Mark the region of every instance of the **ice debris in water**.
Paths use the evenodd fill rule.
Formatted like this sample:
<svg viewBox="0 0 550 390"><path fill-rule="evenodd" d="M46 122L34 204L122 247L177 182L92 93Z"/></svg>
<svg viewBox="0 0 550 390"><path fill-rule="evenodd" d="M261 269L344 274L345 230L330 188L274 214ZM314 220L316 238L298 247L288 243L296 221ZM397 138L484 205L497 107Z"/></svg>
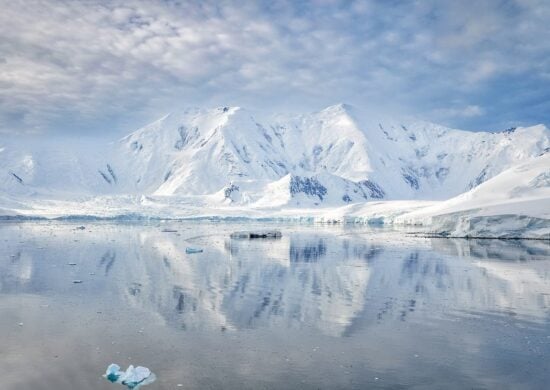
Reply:
<svg viewBox="0 0 550 390"><path fill-rule="evenodd" d="M256 239L260 238L271 239L278 239L282 237L282 232L275 230L271 231L267 230L265 231L239 231L231 233L230 237L233 239Z"/></svg>
<svg viewBox="0 0 550 390"><path fill-rule="evenodd" d="M119 365L115 364L110 364L107 368L106 372L104 376L106 379L113 383L119 383L126 386L130 389L136 389L143 385L147 385L155 381L156 377L148 368L140 366L136 367L132 365L129 366L126 371L122 371Z"/></svg>
<svg viewBox="0 0 550 390"><path fill-rule="evenodd" d="M203 251L203 249L202 249L187 247L186 249L186 253L189 254L198 253L202 253Z"/></svg>
<svg viewBox="0 0 550 390"><path fill-rule="evenodd" d="M107 379L112 382L117 382L122 374L120 370L120 366L116 364L110 364L107 368L106 372L104 376Z"/></svg>

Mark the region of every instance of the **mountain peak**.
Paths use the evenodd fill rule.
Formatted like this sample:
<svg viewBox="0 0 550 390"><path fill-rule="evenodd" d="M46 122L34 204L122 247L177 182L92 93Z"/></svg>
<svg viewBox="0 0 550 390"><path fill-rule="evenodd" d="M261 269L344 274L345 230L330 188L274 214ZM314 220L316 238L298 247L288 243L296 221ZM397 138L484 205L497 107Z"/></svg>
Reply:
<svg viewBox="0 0 550 390"><path fill-rule="evenodd" d="M223 113L232 114L236 113L236 112L244 110L243 109L243 108L239 106L223 106L215 108L215 111Z"/></svg>
<svg viewBox="0 0 550 390"><path fill-rule="evenodd" d="M345 103L340 103L329 106L322 110L322 112L333 113L344 113L348 114L355 109L352 105Z"/></svg>
<svg viewBox="0 0 550 390"><path fill-rule="evenodd" d="M251 199L262 191L266 183L272 183L289 174L297 175L308 184L314 176L332 195L323 198L345 203L362 191L355 183L392 199L428 199L449 197L479 185L515 163L543 153L550 148L550 134L544 125L515 129L504 135L459 131L428 123L411 123L392 120L383 122L363 111L343 102L313 113L265 120L256 117L255 112L236 106L222 106L205 109L189 108L177 111L138 130L104 149L90 150L75 158L49 152L26 153L26 149L15 145L0 152L0 184L16 193L45 187L63 191L66 183L52 176L51 172L74 171L72 187L75 192L131 194L184 195L206 195L215 193L232 181ZM320 176L325 173L338 177L343 181ZM83 161L77 169L73 169L74 161Z"/></svg>

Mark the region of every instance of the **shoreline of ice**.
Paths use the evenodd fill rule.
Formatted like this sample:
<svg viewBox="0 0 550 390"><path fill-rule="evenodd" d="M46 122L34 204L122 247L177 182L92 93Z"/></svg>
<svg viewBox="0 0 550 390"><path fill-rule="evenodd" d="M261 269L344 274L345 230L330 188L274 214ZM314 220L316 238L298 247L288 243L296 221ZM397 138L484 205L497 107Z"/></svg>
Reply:
<svg viewBox="0 0 550 390"><path fill-rule="evenodd" d="M187 221L228 222L303 223L308 224L343 224L389 226L398 229L415 228L426 234L444 237L481 238L550 239L550 152L530 161L507 170L465 193L447 200L396 200L374 201L337 206L322 205L303 207L292 206L260 207L249 204L221 204L212 199L180 196L149 196L139 195L93 196L67 200L60 200L28 197L20 199L0 195L0 221L21 220L102 221L151 221L164 220Z"/></svg>
<svg viewBox="0 0 550 390"><path fill-rule="evenodd" d="M0 209L0 223L15 222L50 221L77 222L126 222L133 223L165 221L184 222L228 223L241 222L276 224L292 223L310 225L365 225L383 227L389 227L408 235L413 228L416 235L444 238L534 239L543 240L550 240L550 219L534 216L532 212L526 214L500 213L490 208L482 209L473 209L441 214L430 214L428 209L439 206L440 202L406 201L389 201L351 205L338 208L263 210L254 210L250 214L244 209L211 209L204 212L187 208L183 210L172 209L168 212L154 213L150 209L135 210L119 213L116 208L90 208L86 214L73 212L75 205L70 202L63 202L56 207L40 212L40 210L25 210L25 214L13 209L11 214L4 214Z"/></svg>

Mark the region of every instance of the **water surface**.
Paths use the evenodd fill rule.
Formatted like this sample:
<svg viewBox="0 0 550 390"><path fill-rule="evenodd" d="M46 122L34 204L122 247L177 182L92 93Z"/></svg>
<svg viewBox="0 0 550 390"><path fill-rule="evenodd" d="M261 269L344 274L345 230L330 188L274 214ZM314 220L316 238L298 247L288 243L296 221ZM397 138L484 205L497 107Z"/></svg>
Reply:
<svg viewBox="0 0 550 390"><path fill-rule="evenodd" d="M550 244L542 241L454 240L410 238L401 234L362 228L282 226L283 238L275 240L230 240L229 233L265 225L174 223L142 225L86 224L83 230L70 223L7 223L0 225L0 362L3 372L0 389L119 389L100 377L109 363L146 365L158 376L156 382L142 389L348 389L407 388L545 389L550 380ZM202 248L204 253L186 254L185 247Z"/></svg>

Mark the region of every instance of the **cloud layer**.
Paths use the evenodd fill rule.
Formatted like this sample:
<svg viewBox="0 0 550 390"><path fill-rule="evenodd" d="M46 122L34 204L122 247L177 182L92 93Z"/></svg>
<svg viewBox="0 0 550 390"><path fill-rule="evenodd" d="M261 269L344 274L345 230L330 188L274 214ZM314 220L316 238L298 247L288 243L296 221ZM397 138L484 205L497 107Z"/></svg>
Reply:
<svg viewBox="0 0 550 390"><path fill-rule="evenodd" d="M310 1L241 2L205 1L76 1L0 0L0 132L120 133L185 105L240 105L272 111L292 111L315 110L341 101L364 107L415 114L423 118L459 127L497 129L519 124L550 123L550 3L544 0L500 1Z"/></svg>

